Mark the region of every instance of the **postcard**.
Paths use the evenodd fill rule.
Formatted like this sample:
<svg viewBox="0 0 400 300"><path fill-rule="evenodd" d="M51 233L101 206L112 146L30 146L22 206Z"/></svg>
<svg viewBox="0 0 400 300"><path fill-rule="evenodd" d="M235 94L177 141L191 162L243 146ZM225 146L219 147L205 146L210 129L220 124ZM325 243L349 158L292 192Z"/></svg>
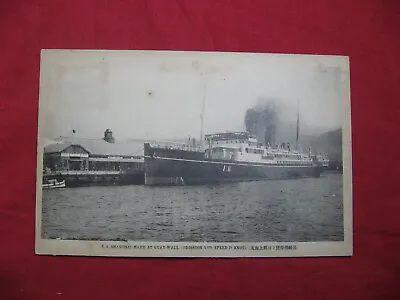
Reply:
<svg viewBox="0 0 400 300"><path fill-rule="evenodd" d="M222 52L107 50L46 50L41 51L38 135L36 205L36 255L55 255L145 257L272 257L351 256L353 252L350 81L349 56Z"/></svg>

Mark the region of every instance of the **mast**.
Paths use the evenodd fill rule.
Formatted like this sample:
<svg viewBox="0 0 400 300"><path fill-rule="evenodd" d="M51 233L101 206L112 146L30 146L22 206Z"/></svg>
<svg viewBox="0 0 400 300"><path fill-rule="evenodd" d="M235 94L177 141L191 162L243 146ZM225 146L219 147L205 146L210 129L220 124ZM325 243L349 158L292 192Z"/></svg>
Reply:
<svg viewBox="0 0 400 300"><path fill-rule="evenodd" d="M203 137L204 121L205 108L206 92L206 86L204 85L203 99L202 106L202 111L200 116L201 124L200 139L200 143L204 142L203 141Z"/></svg>
<svg viewBox="0 0 400 300"><path fill-rule="evenodd" d="M296 138L296 148L299 149L299 99L297 102L297 123Z"/></svg>

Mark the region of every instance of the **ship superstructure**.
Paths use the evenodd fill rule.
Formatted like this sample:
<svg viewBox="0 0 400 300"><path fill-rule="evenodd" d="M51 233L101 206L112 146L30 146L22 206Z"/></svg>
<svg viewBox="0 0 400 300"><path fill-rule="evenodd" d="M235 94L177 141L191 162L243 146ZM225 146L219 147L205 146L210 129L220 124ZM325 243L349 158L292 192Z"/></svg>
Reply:
<svg viewBox="0 0 400 300"><path fill-rule="evenodd" d="M284 143L278 146L273 147L269 145L264 146L258 143L257 137L246 131L244 132L221 133L206 135L205 138L208 147L205 151L205 159L228 160L238 162L264 164L271 165L294 166L312 166L315 162L311 153L311 148L307 154L300 150L293 149L289 143Z"/></svg>

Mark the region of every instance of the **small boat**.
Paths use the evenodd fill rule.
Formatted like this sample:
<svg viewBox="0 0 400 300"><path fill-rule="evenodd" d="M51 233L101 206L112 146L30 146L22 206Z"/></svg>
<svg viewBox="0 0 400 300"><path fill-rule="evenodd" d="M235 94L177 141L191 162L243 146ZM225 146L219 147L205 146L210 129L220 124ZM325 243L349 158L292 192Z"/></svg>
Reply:
<svg viewBox="0 0 400 300"><path fill-rule="evenodd" d="M316 155L317 159L320 163L323 168L324 169L328 169L329 167L330 160L329 159L326 155L322 154L323 155Z"/></svg>
<svg viewBox="0 0 400 300"><path fill-rule="evenodd" d="M50 179L48 180L42 184L42 188L45 189L63 188L65 188L66 187L65 180L59 181L56 179Z"/></svg>

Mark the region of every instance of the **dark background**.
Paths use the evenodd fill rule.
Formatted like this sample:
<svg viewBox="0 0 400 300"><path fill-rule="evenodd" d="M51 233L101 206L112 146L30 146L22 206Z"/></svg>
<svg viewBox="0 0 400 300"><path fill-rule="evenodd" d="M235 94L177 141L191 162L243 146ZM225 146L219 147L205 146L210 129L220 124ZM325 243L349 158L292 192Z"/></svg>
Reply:
<svg viewBox="0 0 400 300"><path fill-rule="evenodd" d="M177 0L117 1L97 0L41 1L1 0L0 5L0 189L0 299L257 299L400 299L400 212L398 136L400 109L399 45L400 3L395 0L279 1ZM39 69L40 48L201 50L350 55L351 73L354 211L354 257L348 258L230 259L138 259L35 256L34 250L36 151Z"/></svg>

